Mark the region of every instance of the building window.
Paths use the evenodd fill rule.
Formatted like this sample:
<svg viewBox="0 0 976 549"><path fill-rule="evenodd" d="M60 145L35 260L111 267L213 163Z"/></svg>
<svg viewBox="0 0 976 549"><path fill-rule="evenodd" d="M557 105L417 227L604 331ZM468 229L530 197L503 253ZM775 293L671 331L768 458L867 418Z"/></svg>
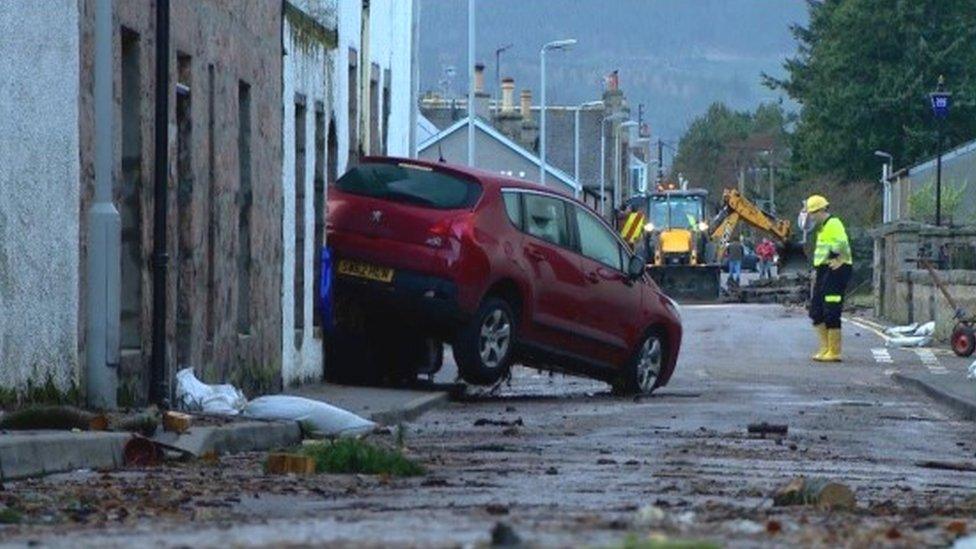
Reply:
<svg viewBox="0 0 976 549"><path fill-rule="evenodd" d="M208 64L208 85L207 154L208 159L207 246L207 283L206 326L207 342L213 343L215 335L215 316L216 278L216 234L219 221L216 202L215 151L215 69L214 64Z"/></svg>
<svg viewBox="0 0 976 549"><path fill-rule="evenodd" d="M143 175L141 97L140 36L134 32L122 27L121 32L121 130L122 175L121 180L116 182L115 197L121 220L121 294L120 298L121 316L120 344L122 349L140 349L142 326L142 270L145 263L143 254L141 197L143 190Z"/></svg>
<svg viewBox="0 0 976 549"><path fill-rule="evenodd" d="M192 235L193 162L191 84L192 63L189 55L177 53L176 113L177 131L176 139L177 167L177 225L178 243L176 305L176 351L177 365L182 366L192 363L192 318L191 309L193 301L193 255L195 247Z"/></svg>
<svg viewBox="0 0 976 549"><path fill-rule="evenodd" d="M305 227L306 127L306 106L304 97L299 95L295 99L294 115L295 177L295 230L294 273L294 317L295 347L300 349L304 333L304 309Z"/></svg>
<svg viewBox="0 0 976 549"><path fill-rule="evenodd" d="M382 99L383 103L382 112L382 154L387 156L389 145L389 121L391 110L391 73L390 69L385 69L383 81L383 95Z"/></svg>
<svg viewBox="0 0 976 549"><path fill-rule="evenodd" d="M358 164L360 148L358 126L359 122L358 115L358 52L354 49L349 49L348 78L348 135L349 137L347 170Z"/></svg>
<svg viewBox="0 0 976 549"><path fill-rule="evenodd" d="M239 171L238 210L237 303L237 328L239 334L249 335L251 331L251 282L250 277L252 255L251 246L251 218L253 201L251 175L252 168L251 147L251 96L250 85L240 80L238 88L238 153Z"/></svg>
<svg viewBox="0 0 976 549"><path fill-rule="evenodd" d="M314 209L313 287L313 326L320 326L320 300L319 291L321 270L320 266L322 249L324 241L326 177L325 171L326 159L325 113L323 103L317 102L315 110L315 146L314 191L313 205Z"/></svg>
<svg viewBox="0 0 976 549"><path fill-rule="evenodd" d="M381 150L382 137L380 133L380 111L379 82L380 70L377 64L371 64L369 91L370 111L369 117L370 137L370 143L369 154L379 154Z"/></svg>

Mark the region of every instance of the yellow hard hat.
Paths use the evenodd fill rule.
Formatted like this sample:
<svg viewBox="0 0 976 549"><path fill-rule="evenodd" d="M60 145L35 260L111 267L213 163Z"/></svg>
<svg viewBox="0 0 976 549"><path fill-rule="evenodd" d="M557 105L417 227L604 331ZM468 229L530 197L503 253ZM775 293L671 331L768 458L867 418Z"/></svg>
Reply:
<svg viewBox="0 0 976 549"><path fill-rule="evenodd" d="M826 198L820 195L812 195L805 200L806 211L809 213L813 213L826 208L830 205Z"/></svg>

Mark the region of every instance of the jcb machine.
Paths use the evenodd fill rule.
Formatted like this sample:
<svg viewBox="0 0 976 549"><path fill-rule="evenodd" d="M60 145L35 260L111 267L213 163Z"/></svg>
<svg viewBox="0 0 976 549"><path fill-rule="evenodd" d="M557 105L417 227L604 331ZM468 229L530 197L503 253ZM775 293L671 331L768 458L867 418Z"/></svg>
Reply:
<svg viewBox="0 0 976 549"><path fill-rule="evenodd" d="M779 242L781 265L803 259L802 249L791 242L792 229L789 222L761 209L733 188L724 191L720 210L710 224L706 212L708 192L703 189L663 190L636 199L647 212L646 234L642 248L637 250L646 256L651 275L662 289L675 299L698 300L716 300L720 294L721 269L718 259L741 221L771 236Z"/></svg>
<svg viewBox="0 0 976 549"><path fill-rule="evenodd" d="M677 299L712 300L719 298L721 270L715 259L714 247L709 239L706 207L708 192L703 189L663 190L635 199L646 212L645 239L638 249L646 258L651 276L665 292Z"/></svg>

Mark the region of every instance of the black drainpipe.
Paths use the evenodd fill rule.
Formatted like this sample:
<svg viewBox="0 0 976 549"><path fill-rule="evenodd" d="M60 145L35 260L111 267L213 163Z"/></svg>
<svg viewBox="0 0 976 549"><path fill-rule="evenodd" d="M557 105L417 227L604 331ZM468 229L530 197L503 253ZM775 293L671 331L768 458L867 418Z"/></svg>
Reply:
<svg viewBox="0 0 976 549"><path fill-rule="evenodd" d="M167 250L168 174L168 102L170 90L169 80L170 14L169 0L156 0L156 68L154 138L154 184L152 282L152 338L149 397L151 403L163 406L167 405L166 384L166 336L167 302L166 285L168 257Z"/></svg>

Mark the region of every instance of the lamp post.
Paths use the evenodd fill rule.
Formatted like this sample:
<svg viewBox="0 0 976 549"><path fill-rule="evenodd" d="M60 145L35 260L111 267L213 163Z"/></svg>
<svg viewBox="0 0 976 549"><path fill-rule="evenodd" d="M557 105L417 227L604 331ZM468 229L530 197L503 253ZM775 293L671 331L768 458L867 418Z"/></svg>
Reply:
<svg viewBox="0 0 976 549"><path fill-rule="evenodd" d="M936 91L930 93L930 101L933 114L936 120L937 142L936 179L936 201L935 222L936 226L941 226L941 190L942 122L948 116L951 103L951 93L945 91L945 77L940 75L937 86Z"/></svg>
<svg viewBox="0 0 976 549"><path fill-rule="evenodd" d="M608 121L621 120L626 117L622 113L618 112L604 117L601 121L600 129L601 135L601 144L600 148L601 152L600 171L600 215L605 216L605 156L606 149L605 138L606 134L605 129L605 123Z"/></svg>
<svg viewBox="0 0 976 549"><path fill-rule="evenodd" d="M475 4L474 0L468 0L468 63L467 68L469 77L468 88L467 111L467 165L474 167L476 161L475 142L475 116L474 112L475 94L474 88L475 84L474 66L475 64L475 30L476 26L475 11Z"/></svg>
<svg viewBox="0 0 976 549"><path fill-rule="evenodd" d="M874 151L875 156L885 159L882 169L882 175L881 180L883 187L883 223L887 223L891 221L891 195L889 178L892 172L893 160L893 155L881 150Z"/></svg>
<svg viewBox="0 0 976 549"><path fill-rule="evenodd" d="M576 182L575 197L579 198L582 189L582 185L580 181L580 111L584 108L594 106L603 105L603 100L598 100L580 104L576 107L574 117L574 178Z"/></svg>
<svg viewBox="0 0 976 549"><path fill-rule="evenodd" d="M541 81L540 134L540 150L541 154L540 173L540 184L545 185L547 165L546 158L546 52L549 50L565 50L577 43L576 39L570 38L547 43L540 49Z"/></svg>
<svg viewBox="0 0 976 549"><path fill-rule="evenodd" d="M619 125L615 136L614 183L614 207L619 206L622 199L622 191L620 177L620 166L619 162L622 160L621 149L621 134L623 129L637 126L638 122L630 120L624 122ZM627 165L629 166L629 161Z"/></svg>
<svg viewBox="0 0 976 549"><path fill-rule="evenodd" d="M514 45L510 43L508 44L497 48L495 51L496 66L495 77L496 90L500 89L501 85L500 70L500 60L501 54L511 48Z"/></svg>

